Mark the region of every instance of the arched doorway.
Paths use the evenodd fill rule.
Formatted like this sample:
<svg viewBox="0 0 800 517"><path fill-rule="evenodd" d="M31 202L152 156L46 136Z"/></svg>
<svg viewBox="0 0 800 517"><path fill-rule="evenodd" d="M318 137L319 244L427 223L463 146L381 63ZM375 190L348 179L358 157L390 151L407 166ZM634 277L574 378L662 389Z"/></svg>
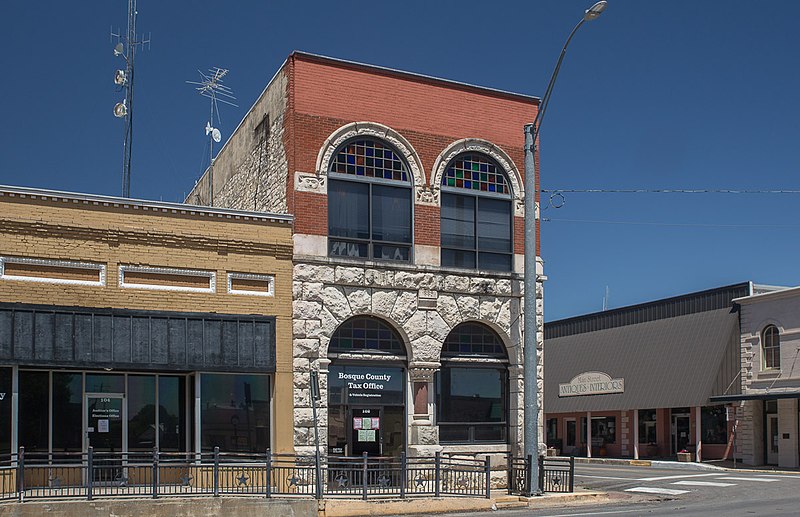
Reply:
<svg viewBox="0 0 800 517"><path fill-rule="evenodd" d="M331 338L327 354L331 362L328 371L328 454L336 456L359 456L365 453L371 456L398 456L404 451L406 442L405 381L406 350L401 337L396 330L380 319L367 316L358 316L350 319L341 324Z"/></svg>

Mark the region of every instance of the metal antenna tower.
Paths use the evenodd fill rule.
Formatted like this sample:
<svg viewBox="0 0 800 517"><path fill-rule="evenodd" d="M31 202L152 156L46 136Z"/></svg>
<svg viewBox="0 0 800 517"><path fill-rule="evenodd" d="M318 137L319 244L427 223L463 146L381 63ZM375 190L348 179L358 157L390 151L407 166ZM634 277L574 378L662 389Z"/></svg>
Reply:
<svg viewBox="0 0 800 517"><path fill-rule="evenodd" d="M136 34L137 0L128 0L128 10L127 31L124 37L119 30L115 33L112 28L111 37L117 37L117 44L114 49L114 55L122 58L127 62L124 70L118 69L115 74L114 82L119 87L118 91L125 90L125 99L114 106L114 115L118 118L125 118L125 124L123 152L122 197L130 197L131 158L132 154L133 128L134 71L134 63L137 46L149 45L150 37L138 39Z"/></svg>
<svg viewBox="0 0 800 517"><path fill-rule="evenodd" d="M205 132L209 139L209 206L214 206L213 165L213 144L221 142L221 133L215 126L215 112L217 123L221 124L218 103L222 103L238 107L234 102L236 99L231 88L223 84L223 78L228 74L229 70L216 67L208 70L208 74L198 70L202 80L198 82L194 81L185 81L189 84L195 85L195 89L200 95L210 99L210 119L205 128Z"/></svg>

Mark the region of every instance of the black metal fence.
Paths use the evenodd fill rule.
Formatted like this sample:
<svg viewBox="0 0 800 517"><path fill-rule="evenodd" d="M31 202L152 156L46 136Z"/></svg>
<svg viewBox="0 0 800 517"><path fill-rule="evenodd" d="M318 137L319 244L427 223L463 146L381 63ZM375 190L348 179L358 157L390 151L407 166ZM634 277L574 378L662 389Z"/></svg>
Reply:
<svg viewBox="0 0 800 517"><path fill-rule="evenodd" d="M574 491L574 457L551 457L539 456L538 461L539 472L538 481L538 492L570 493ZM524 458L508 457L508 494L529 495L533 493L531 469L532 463L532 456Z"/></svg>
<svg viewBox="0 0 800 517"><path fill-rule="evenodd" d="M110 453L96 452L91 448L85 453L27 453L21 447L18 453L0 456L0 500L13 500L23 502L28 499L82 498L135 496L144 497L245 495L267 497L334 497L367 499L372 497L395 498L430 496L490 497L490 460L459 459L441 456L408 458L404 454L399 457L329 457L266 453L262 454L221 453L217 448L213 453L134 452L126 453Z"/></svg>

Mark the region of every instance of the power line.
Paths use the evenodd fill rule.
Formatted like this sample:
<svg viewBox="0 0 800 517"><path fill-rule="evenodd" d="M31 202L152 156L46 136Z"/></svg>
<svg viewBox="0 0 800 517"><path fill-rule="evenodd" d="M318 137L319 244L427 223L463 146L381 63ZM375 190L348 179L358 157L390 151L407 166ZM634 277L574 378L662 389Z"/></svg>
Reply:
<svg viewBox="0 0 800 517"><path fill-rule="evenodd" d="M717 228L751 228L755 229L759 228L763 229L768 228L800 228L800 224L791 225L787 224L730 224L708 223L692 223L633 221L596 220L578 219L563 219L543 218L541 222L557 222L578 223L599 224L622 225L655 226L690 227Z"/></svg>
<svg viewBox="0 0 800 517"><path fill-rule="evenodd" d="M731 189L541 189L540 193L551 194L582 193L645 193L688 194L800 194L800 190L791 190L781 189L777 190Z"/></svg>

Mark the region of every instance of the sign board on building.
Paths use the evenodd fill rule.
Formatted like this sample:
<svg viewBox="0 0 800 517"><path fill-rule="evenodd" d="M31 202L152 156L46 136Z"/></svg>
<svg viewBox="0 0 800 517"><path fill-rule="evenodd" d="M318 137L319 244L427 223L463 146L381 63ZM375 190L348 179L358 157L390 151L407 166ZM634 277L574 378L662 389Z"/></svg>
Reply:
<svg viewBox="0 0 800 517"><path fill-rule="evenodd" d="M610 375L602 372L585 372L576 376L568 383L559 384L559 397L620 393L624 393L624 378L612 379Z"/></svg>
<svg viewBox="0 0 800 517"><path fill-rule="evenodd" d="M332 365L329 369L328 377L329 395L330 404L364 404L387 405L403 404L403 368L387 367L378 365L365 367L361 366L341 365L343 366ZM363 427L361 429L368 430L372 427Z"/></svg>

